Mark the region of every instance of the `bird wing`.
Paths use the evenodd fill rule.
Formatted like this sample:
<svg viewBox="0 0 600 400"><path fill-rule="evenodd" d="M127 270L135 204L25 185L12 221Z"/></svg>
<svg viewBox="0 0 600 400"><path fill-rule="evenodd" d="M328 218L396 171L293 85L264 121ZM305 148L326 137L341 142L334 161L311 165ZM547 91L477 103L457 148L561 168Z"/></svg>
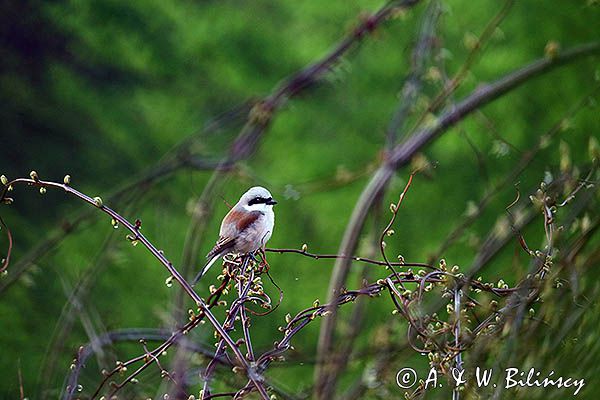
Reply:
<svg viewBox="0 0 600 400"><path fill-rule="evenodd" d="M207 255L208 262L204 268L200 271L194 279L192 285L193 286L198 282L201 277L205 274L215 261L227 252L227 250L234 248L236 243L236 237L253 224L263 213L259 211L243 212L232 209L225 217L221 226L220 236L215 245Z"/></svg>
<svg viewBox="0 0 600 400"><path fill-rule="evenodd" d="M221 227L220 236L231 237L235 237L254 223L259 217L264 214L260 211L239 211L234 208L224 217Z"/></svg>
<svg viewBox="0 0 600 400"><path fill-rule="evenodd" d="M218 240L215 245L209 252L205 258L209 259L222 252L234 246L235 244L235 238L233 237L229 237L221 236Z"/></svg>
<svg viewBox="0 0 600 400"><path fill-rule="evenodd" d="M233 209L225 216L221 227L220 236L212 250L206 255L209 259L218 254L223 252L228 249L234 247L237 236L253 224L263 213L259 211L246 212Z"/></svg>

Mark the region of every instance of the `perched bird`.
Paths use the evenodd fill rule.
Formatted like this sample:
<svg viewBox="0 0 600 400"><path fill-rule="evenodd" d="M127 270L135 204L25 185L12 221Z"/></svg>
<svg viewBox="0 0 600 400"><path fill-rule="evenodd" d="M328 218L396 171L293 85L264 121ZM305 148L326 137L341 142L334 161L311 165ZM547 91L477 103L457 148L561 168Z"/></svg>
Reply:
<svg viewBox="0 0 600 400"><path fill-rule="evenodd" d="M274 217L273 206L277 203L268 190L262 187L257 186L249 189L240 199L224 218L221 224L219 238L212 250L207 255L208 262L194 279L192 286L196 284L212 265L217 260L228 253L249 254L265 246L272 234L274 226Z"/></svg>

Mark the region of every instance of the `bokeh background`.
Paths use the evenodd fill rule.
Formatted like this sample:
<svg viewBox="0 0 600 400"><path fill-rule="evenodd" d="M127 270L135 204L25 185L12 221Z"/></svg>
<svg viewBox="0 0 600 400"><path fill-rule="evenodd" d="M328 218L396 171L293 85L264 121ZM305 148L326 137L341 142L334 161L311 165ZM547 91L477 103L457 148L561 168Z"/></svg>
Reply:
<svg viewBox="0 0 600 400"><path fill-rule="evenodd" d="M142 219L144 233L179 266L194 206L213 173L209 167L227 153L246 120L253 102L269 94L283 79L323 56L366 15L380 8L382 1L186 1L182 0L96 1L45 1L25 0L0 3L0 172L12 179L36 170L42 178L58 180L70 173L73 186L92 196L98 195L127 217ZM38 246L61 232L88 207L63 193L16 187L14 204L0 210L16 241L12 258L22 269L11 269L0 281L0 398L19 398L19 370L25 395L30 399L58 397L76 349L98 335L115 329L172 327L173 303L179 288L165 286L166 271L141 248L131 246L105 215L95 214L41 253ZM196 268L216 239L221 218L244 190L256 183L268 187L279 201L271 247L299 248L305 242L311 251L335 254L356 200L380 160L389 121L400 102L400 90L410 67L411 55L428 1L395 15L339 61L322 81L289 101L276 115L248 159L240 161L211 195L214 209L206 218ZM528 82L470 116L426 148L419 158L436 166L415 178L386 249L411 261L427 261L485 193L504 178L545 133L558 124L559 130L524 171L495 193L480 217L442 255L449 264L469 268L487 235L515 197L514 183L527 195L542 180L565 169L590 170L589 147L598 134L600 110L596 103L600 76L599 57L581 59ZM510 348L516 364L587 379L581 398L595 398L600 392L599 367L597 262L590 262L574 282L568 265L551 278L567 282L544 297L546 304L532 335ZM599 40L600 7L596 1L535 1L514 3L474 59L465 78L451 99L462 99L476 88L549 53L548 43L561 49ZM427 67L421 95L406 126L412 126L441 87L444 73L453 76L469 58L476 40L505 5L504 1L442 1L443 12L435 29L435 51ZM398 349L383 373L370 381L363 398L400 398L404 393L394 383L395 372L407 365L426 371L427 360L406 347L406 328L385 296L367 300L364 325L340 385L340 394L365 377L377 354L377 340L385 324ZM266 349L277 339L285 315L309 307L315 299L325 300L333 262L285 254L269 254L272 275L285 294L281 306L269 316L254 319L255 349ZM289 393L310 395L320 321L316 321L294 339L295 350L287 362L272 367L267 375ZM481 273L486 279L514 284L526 273L529 263L515 238ZM369 233L381 231L387 222L388 204L397 198L412 168L400 168L382 200L382 217L369 219L356 254L375 255ZM141 185L138 181L183 152L208 163L209 168L181 166ZM142 376L138 385L125 398L161 397L161 380L157 370ZM385 276L385 270L355 264L346 286L358 288L366 268L370 281ZM563 398L572 394L566 389L530 390L501 393L505 396ZM98 360L91 360L82 374L83 395L100 380ZM102 360L124 359L142 351L136 343L108 350ZM588 225L598 217L597 190L577 218ZM541 217L523 232L536 247L544 241ZM485 363L507 352L501 339L477 361ZM205 324L192 339L213 345L212 334ZM597 237L586 248L587 259L598 260ZM87 284L74 307L71 293L84 279ZM215 268L199 290L205 290L218 273ZM448 398L449 392L439 389L430 398ZM6 239L3 234L1 253L5 255ZM342 320L341 333L352 322Z"/></svg>

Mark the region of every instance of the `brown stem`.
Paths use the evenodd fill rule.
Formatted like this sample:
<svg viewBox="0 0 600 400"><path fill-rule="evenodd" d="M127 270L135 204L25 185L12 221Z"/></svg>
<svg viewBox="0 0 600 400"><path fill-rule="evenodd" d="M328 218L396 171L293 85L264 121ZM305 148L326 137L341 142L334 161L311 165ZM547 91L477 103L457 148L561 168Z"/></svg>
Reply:
<svg viewBox="0 0 600 400"><path fill-rule="evenodd" d="M458 104L443 112L433 126L421 129L401 143L394 147L388 158L378 169L362 192L356 203L343 237L338 253L342 255L352 254L355 249L367 215L375 200L385 189L396 169L408 164L413 156L432 141L474 111L524 83L561 65L574 61L581 57L600 52L600 42L593 42L569 49L554 57L540 59L513 72L508 74L494 82L477 89ZM327 357L331 350L336 322L336 309L333 309L331 314L323 320L320 332L317 352L323 357ZM328 301L333 300L347 279L351 260L344 258L337 260L332 273L328 290ZM321 371L316 371L315 377L320 380Z"/></svg>
<svg viewBox="0 0 600 400"><path fill-rule="evenodd" d="M136 221L135 225L110 208L102 204L98 199L94 199L80 192L68 185L47 181L43 181L37 178L33 179L18 178L10 182L8 185L25 184L32 186L61 189L94 206L111 217L132 233L132 240L138 241L168 270L171 275L201 310L217 332L218 332L232 350L239 362L258 391L264 399L268 399L268 396L260 378L246 360L233 340L225 331L219 322L210 310L206 303L198 295L168 259L164 256L163 252L159 250L140 232L141 222Z"/></svg>
<svg viewBox="0 0 600 400"><path fill-rule="evenodd" d="M267 248L266 251L269 252L282 254L291 253L299 254L310 258L317 259L347 259L351 260L379 266L389 266L387 265L396 266L417 267L428 268L434 268L429 264L425 263L407 262L389 262L377 260L371 258L355 256L348 256L336 254L323 254L311 253L305 250L301 249L273 248Z"/></svg>

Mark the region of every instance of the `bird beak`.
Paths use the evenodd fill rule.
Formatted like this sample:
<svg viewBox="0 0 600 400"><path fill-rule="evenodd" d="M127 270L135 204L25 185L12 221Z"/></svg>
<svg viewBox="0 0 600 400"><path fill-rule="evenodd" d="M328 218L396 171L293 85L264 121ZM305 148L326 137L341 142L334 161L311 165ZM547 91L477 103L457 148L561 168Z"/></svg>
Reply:
<svg viewBox="0 0 600 400"><path fill-rule="evenodd" d="M272 198L271 198L265 203L268 205L273 205L277 204L277 201Z"/></svg>

